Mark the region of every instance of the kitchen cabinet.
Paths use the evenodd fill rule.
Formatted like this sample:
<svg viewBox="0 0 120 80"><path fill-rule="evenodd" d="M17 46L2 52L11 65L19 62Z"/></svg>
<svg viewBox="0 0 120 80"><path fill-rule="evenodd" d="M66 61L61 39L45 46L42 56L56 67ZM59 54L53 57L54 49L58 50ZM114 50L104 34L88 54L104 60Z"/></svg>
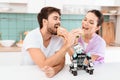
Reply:
<svg viewBox="0 0 120 80"><path fill-rule="evenodd" d="M57 0L46 0L45 5L48 6L53 6L57 7L61 9L64 7L62 6L68 5L72 5L72 7L77 6L75 5L80 6L84 6L82 5L87 6L91 6L91 2L92 4L92 6L120 6L120 1L118 0L63 0L65 1ZM53 5L53 3L54 3L54 4Z"/></svg>
<svg viewBox="0 0 120 80"><path fill-rule="evenodd" d="M0 3L28 3L29 0L0 0Z"/></svg>
<svg viewBox="0 0 120 80"><path fill-rule="evenodd" d="M11 0L0 0L0 3L7 3Z"/></svg>
<svg viewBox="0 0 120 80"><path fill-rule="evenodd" d="M28 3L29 0L11 0L8 2L13 3Z"/></svg>
<svg viewBox="0 0 120 80"><path fill-rule="evenodd" d="M22 59L23 57L22 52L0 52L0 66L5 65L21 65L22 63Z"/></svg>
<svg viewBox="0 0 120 80"><path fill-rule="evenodd" d="M12 0L11 1L9 0L10 1L0 2L0 12L14 13L15 12L19 13L23 13L27 12L27 1L15 0L12 1Z"/></svg>

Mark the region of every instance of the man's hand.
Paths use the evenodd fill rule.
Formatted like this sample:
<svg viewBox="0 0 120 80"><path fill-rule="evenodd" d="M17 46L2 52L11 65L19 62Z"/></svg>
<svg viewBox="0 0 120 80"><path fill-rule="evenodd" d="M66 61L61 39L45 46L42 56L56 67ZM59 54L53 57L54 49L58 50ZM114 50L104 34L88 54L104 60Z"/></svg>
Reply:
<svg viewBox="0 0 120 80"><path fill-rule="evenodd" d="M50 78L54 76L61 70L62 70L65 64L65 58L63 58L61 62L55 66L51 67L52 66L45 66L42 68L40 69L45 72L46 76Z"/></svg>
<svg viewBox="0 0 120 80"><path fill-rule="evenodd" d="M55 74L55 72L53 68L48 66L45 66L45 67L41 69L45 72L46 76L50 78L54 76Z"/></svg>
<svg viewBox="0 0 120 80"><path fill-rule="evenodd" d="M58 27L57 30L57 35L62 37L65 38L65 37L68 33L68 32L65 28L61 27Z"/></svg>
<svg viewBox="0 0 120 80"><path fill-rule="evenodd" d="M64 44L69 47L71 47L72 46L74 42L75 36L67 31L65 28L59 27L57 30L57 35L62 37L64 40Z"/></svg>

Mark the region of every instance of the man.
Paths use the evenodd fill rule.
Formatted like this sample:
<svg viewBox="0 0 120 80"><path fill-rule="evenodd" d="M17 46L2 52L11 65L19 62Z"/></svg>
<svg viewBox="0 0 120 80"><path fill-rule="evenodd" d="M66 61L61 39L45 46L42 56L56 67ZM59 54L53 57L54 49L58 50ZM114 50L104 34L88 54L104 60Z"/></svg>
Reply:
<svg viewBox="0 0 120 80"><path fill-rule="evenodd" d="M32 61L42 69L45 73L47 77L52 77L56 74L64 67L65 59L65 55L69 48L73 45L74 41L74 36L66 31L68 30L63 29L65 28L60 28L60 19L61 14L59 9L52 7L44 7L38 15L39 16L37 16L40 27L40 28L35 29L28 33L28 34L25 38L23 44L23 50L29 51L28 52L28 53L32 59L31 62L32 64ZM58 36L57 34L58 32Z"/></svg>

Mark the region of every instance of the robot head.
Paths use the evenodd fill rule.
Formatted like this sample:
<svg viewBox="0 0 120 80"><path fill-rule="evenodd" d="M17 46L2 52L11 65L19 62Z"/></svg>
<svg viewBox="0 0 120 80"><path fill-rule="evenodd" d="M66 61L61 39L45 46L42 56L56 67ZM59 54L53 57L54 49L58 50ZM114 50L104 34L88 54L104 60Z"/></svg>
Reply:
<svg viewBox="0 0 120 80"><path fill-rule="evenodd" d="M80 44L76 44L74 47L75 54L76 53L82 54L81 53L83 52L83 48Z"/></svg>

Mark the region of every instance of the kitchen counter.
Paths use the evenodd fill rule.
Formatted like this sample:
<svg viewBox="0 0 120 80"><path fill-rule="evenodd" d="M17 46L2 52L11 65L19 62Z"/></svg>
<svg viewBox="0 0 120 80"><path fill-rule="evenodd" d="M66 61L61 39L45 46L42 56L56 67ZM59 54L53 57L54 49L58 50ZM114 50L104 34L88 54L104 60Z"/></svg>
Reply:
<svg viewBox="0 0 120 80"><path fill-rule="evenodd" d="M19 47L14 46L12 47L2 47L0 44L0 52L21 52L21 48ZM113 50L117 51L120 50L120 47L108 47L105 49L109 50Z"/></svg>
<svg viewBox="0 0 120 80"><path fill-rule="evenodd" d="M0 46L0 52L21 52L21 48L15 46L13 47L4 47Z"/></svg>
<svg viewBox="0 0 120 80"><path fill-rule="evenodd" d="M47 78L44 73L40 70L38 66L34 65L30 65L14 66L0 66L0 76L1 74L0 80L49 80L47 79L52 80L62 80L60 79L65 80L120 80L119 71L120 73L120 63L107 63L103 64L95 66L94 67L95 71L94 69L94 74L92 75L90 75L84 71L81 70L81 72L79 69L78 74L77 76L73 76L69 71L69 66L67 65L56 75L52 78Z"/></svg>

